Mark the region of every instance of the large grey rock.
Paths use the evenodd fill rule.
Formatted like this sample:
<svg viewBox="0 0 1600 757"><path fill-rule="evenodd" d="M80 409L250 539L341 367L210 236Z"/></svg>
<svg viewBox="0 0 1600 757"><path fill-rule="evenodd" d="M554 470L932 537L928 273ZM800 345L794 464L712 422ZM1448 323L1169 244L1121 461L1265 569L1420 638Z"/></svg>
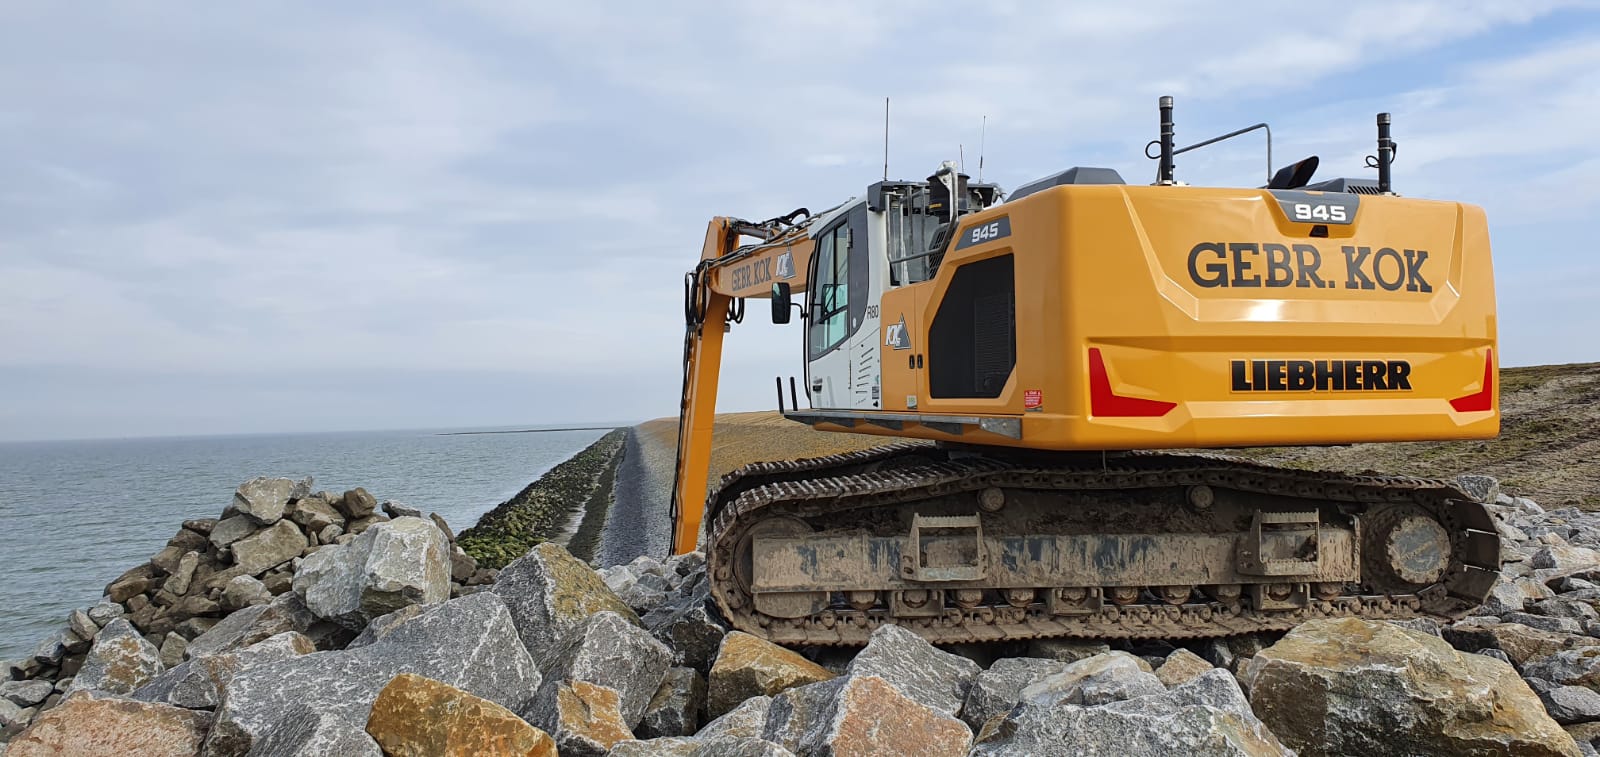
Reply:
<svg viewBox="0 0 1600 757"><path fill-rule="evenodd" d="M1565 685L1552 687L1547 690L1538 692L1540 698L1550 716L1558 723L1566 725L1600 720L1600 694L1591 689L1580 686Z"/></svg>
<svg viewBox="0 0 1600 757"><path fill-rule="evenodd" d="M1067 704L1041 705L1024 702L1003 718L990 722L978 736L972 755L1025 755L1047 757L1088 754L1123 755L1183 755L1187 757L1292 755L1254 715L1232 676L1226 670L1214 669L1168 691L1091 707Z"/></svg>
<svg viewBox="0 0 1600 757"><path fill-rule="evenodd" d="M1062 670L1025 686L1019 693L1018 701L1040 707L1051 707L1062 703L1087 706L1097 705L1165 692L1166 688L1147 668L1142 660L1126 652L1114 651L1072 663Z"/></svg>
<svg viewBox="0 0 1600 757"><path fill-rule="evenodd" d="M24 729L32 719L34 713L31 708L24 708L6 699L0 699L0 739L4 739ZM5 746L4 741L0 741L0 748ZM5 753L0 752L0 757Z"/></svg>
<svg viewBox="0 0 1600 757"><path fill-rule="evenodd" d="M1298 626L1274 646L1252 657L1240 677L1249 690L1254 711L1283 742L1307 755L1330 754L1398 755L1408 754L1510 753L1536 755L1575 755L1577 748L1511 666L1489 657L1458 652L1441 639L1384 623L1349 618L1334 620L1312 620Z"/></svg>
<svg viewBox="0 0 1600 757"><path fill-rule="evenodd" d="M971 685L961 711L961 717L976 733L991 718L1006 714L1017 702L1024 687L1066 669L1071 663L1053 660L1025 657L997 659L987 670L980 672Z"/></svg>
<svg viewBox="0 0 1600 757"><path fill-rule="evenodd" d="M374 525L348 544L324 546L302 562L292 586L315 616L358 630L373 619L412 604L432 604L449 598L449 575L448 544L442 533L430 521L408 517Z"/></svg>
<svg viewBox="0 0 1600 757"><path fill-rule="evenodd" d="M94 623L83 610L73 610L68 617L68 628L81 639L91 640L98 634L99 626Z"/></svg>
<svg viewBox="0 0 1600 757"><path fill-rule="evenodd" d="M699 726L699 713L706 703L707 687L704 679L695 669L684 667L675 667L668 670L657 690L647 703L643 717L633 729L636 737L643 739L693 735Z"/></svg>
<svg viewBox="0 0 1600 757"><path fill-rule="evenodd" d="M610 610L631 622L638 623L636 614L610 590L593 569L574 558L560 545L546 541L501 570L491 591L502 598L511 612L522 640L530 653L539 657L592 614Z"/></svg>
<svg viewBox="0 0 1600 757"><path fill-rule="evenodd" d="M42 666L51 667L59 666L66 653L68 631L62 630L56 630L48 634L36 644L30 653L28 659Z"/></svg>
<svg viewBox="0 0 1600 757"><path fill-rule="evenodd" d="M354 650L322 652L244 669L235 674L207 741L209 755L239 755L258 740L281 726L301 705L352 722L365 723L377 694L397 674L408 672L443 682L516 711L541 682L533 661L518 639L512 619L503 602L494 594L480 593L443 603L400 625L381 640Z"/></svg>
<svg viewBox="0 0 1600 757"><path fill-rule="evenodd" d="M261 525L253 519L240 513L218 521L213 528L208 537L211 544L219 550L228 548L234 543L255 533L261 529Z"/></svg>
<svg viewBox="0 0 1600 757"><path fill-rule="evenodd" d="M422 518L423 514L419 509L408 506L400 502L393 500L386 500L380 504L381 510L391 518L410 517Z"/></svg>
<svg viewBox="0 0 1600 757"><path fill-rule="evenodd" d="M695 735L700 738L731 737L760 737L764 730L773 699L769 696L762 695L748 698L727 712L705 724Z"/></svg>
<svg viewBox="0 0 1600 757"><path fill-rule="evenodd" d="M161 643L159 649L160 658L164 667L169 671L183 662L189 640L177 631L171 631L166 634Z"/></svg>
<svg viewBox="0 0 1600 757"><path fill-rule="evenodd" d="M1457 486L1474 501L1481 503L1496 503L1501 491L1499 482L1494 476L1480 475L1461 475L1456 478Z"/></svg>
<svg viewBox="0 0 1600 757"><path fill-rule="evenodd" d="M252 535L234 542L231 547L235 562L242 574L256 576L301 555L307 545L306 536L291 522L279 520L272 525Z"/></svg>
<svg viewBox="0 0 1600 757"><path fill-rule="evenodd" d="M1529 560L1529 566L1535 569L1543 569L1570 572L1600 568L1600 552L1593 549L1560 544L1548 544L1535 551Z"/></svg>
<svg viewBox="0 0 1600 757"><path fill-rule="evenodd" d="M165 671L158 649L140 635L130 622L119 618L101 629L73 681L72 690L89 689L122 695L128 694Z"/></svg>
<svg viewBox="0 0 1600 757"><path fill-rule="evenodd" d="M967 754L972 734L966 724L946 713L908 697L903 689L874 674L858 674L785 691L773 700L762 737L799 754L871 755L895 754L960 757Z"/></svg>
<svg viewBox="0 0 1600 757"><path fill-rule="evenodd" d="M1502 615L1509 612L1519 612L1524 610L1526 604L1553 597L1555 593L1543 582L1528 578L1511 578L1503 575L1493 586L1488 597L1480 608L1480 612L1490 615Z"/></svg>
<svg viewBox="0 0 1600 757"><path fill-rule="evenodd" d="M263 525L275 523L284 516L290 497L295 493L296 483L291 479L258 477L241 484L236 490L232 504L233 509Z"/></svg>
<svg viewBox="0 0 1600 757"><path fill-rule="evenodd" d="M1550 681L1558 685L1577 685L1600 691L1600 647L1581 647L1530 660L1523 665L1522 672L1526 678Z"/></svg>
<svg viewBox="0 0 1600 757"><path fill-rule="evenodd" d="M183 653L187 660L241 648L288 631L308 632L314 619L297 595L290 593L276 597L268 604L251 606L230 614L190 642Z"/></svg>
<svg viewBox="0 0 1600 757"><path fill-rule="evenodd" d="M980 665L966 658L940 651L913 632L895 625L884 625L873 632L866 647L859 653L846 669L846 676L874 675L882 678L911 699L952 717L958 714L972 682L981 670Z"/></svg>
<svg viewBox="0 0 1600 757"><path fill-rule="evenodd" d="M252 605L265 604L271 601L272 595L261 581L251 576L241 575L230 580L223 590L223 606L230 611L244 608Z"/></svg>
<svg viewBox="0 0 1600 757"><path fill-rule="evenodd" d="M544 683L529 705L529 709L554 709L549 700L556 697L558 684L583 681L613 689L620 697L619 710L629 730L638 725L651 698L657 691L672 661L672 651L635 624L610 611L602 611L589 617L539 662Z"/></svg>
<svg viewBox="0 0 1600 757"><path fill-rule="evenodd" d="M1592 602L1582 601L1561 596L1557 597L1528 603L1526 607L1528 613L1565 618L1580 622L1591 621L1600 619L1600 615Z"/></svg>
<svg viewBox="0 0 1600 757"><path fill-rule="evenodd" d="M217 707L223 700L233 677L240 671L256 665L275 662L313 653L316 649L310 639L299 632L288 631L235 651L210 655L183 663L161 675L133 692L131 698L143 701L161 702L191 709L208 709Z"/></svg>
<svg viewBox="0 0 1600 757"><path fill-rule="evenodd" d="M175 596L182 596L188 593L196 570L200 562L200 554L194 551L190 551L182 555L176 568L163 585L163 589Z"/></svg>
<svg viewBox="0 0 1600 757"><path fill-rule="evenodd" d="M695 594L680 603L652 612L645 621L652 634L671 648L675 655L675 664L693 668L703 673L707 673L715 659L723 638L729 629L710 609L707 594Z"/></svg>
<svg viewBox="0 0 1600 757"><path fill-rule="evenodd" d="M54 690L54 686L48 681L33 679L34 680L12 681L0 683L0 699L8 700L19 707L29 707L37 705L45 700Z"/></svg>
<svg viewBox="0 0 1600 757"><path fill-rule="evenodd" d="M381 748L365 731L364 722L358 723L307 706L298 708L286 714L281 727L275 729L254 744L249 753L249 757L323 757L335 755L342 757L384 757Z"/></svg>
<svg viewBox="0 0 1600 757"><path fill-rule="evenodd" d="M124 616L125 612L120 604L107 600L102 600L86 612L88 616L98 626L103 627L111 621Z"/></svg>

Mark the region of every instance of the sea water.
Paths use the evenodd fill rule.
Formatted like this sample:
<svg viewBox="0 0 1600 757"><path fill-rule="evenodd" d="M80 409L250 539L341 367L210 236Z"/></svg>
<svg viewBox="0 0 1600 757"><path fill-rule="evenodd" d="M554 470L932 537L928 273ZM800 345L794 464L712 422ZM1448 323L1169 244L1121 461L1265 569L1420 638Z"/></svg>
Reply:
<svg viewBox="0 0 1600 757"><path fill-rule="evenodd" d="M380 500L393 499L423 511L440 513L456 532L472 526L477 518L606 433L604 429L548 430L535 433L449 433L464 431L503 431L507 429L438 430L258 435L0 443L0 627L0 660L18 660L49 632L62 627L70 610L96 604L106 583L160 551L185 519L216 518L230 502L236 485L257 475L315 478L314 490L342 491L361 485Z"/></svg>

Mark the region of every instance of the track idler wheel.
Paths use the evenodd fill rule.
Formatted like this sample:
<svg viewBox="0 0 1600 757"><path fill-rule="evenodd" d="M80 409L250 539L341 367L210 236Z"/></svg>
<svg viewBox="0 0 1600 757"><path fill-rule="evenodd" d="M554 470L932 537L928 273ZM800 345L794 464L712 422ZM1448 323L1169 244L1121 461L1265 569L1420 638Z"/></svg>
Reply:
<svg viewBox="0 0 1600 757"><path fill-rule="evenodd" d="M812 533L813 529L800 519L786 516L767 519L753 526L738 540L734 560L734 577L739 587L746 595L753 596L754 608L759 612L772 617L794 619L816 614L827 606L829 595L825 592L789 592L756 594L753 589L758 569L753 560L753 543L757 537L800 536Z"/></svg>
<svg viewBox="0 0 1600 757"><path fill-rule="evenodd" d="M1451 543L1449 533L1440 522L1420 506L1405 503L1381 508L1363 518L1363 579L1375 592L1389 594L1415 592L1443 579L1451 560Z"/></svg>

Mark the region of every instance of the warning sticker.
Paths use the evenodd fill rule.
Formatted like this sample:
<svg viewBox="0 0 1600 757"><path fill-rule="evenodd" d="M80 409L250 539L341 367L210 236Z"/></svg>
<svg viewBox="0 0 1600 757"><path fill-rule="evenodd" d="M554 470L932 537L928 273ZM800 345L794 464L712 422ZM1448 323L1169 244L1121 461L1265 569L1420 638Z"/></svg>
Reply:
<svg viewBox="0 0 1600 757"><path fill-rule="evenodd" d="M1034 389L1028 389L1024 391L1024 407L1028 410L1036 410L1042 407L1043 402L1042 397L1042 390Z"/></svg>

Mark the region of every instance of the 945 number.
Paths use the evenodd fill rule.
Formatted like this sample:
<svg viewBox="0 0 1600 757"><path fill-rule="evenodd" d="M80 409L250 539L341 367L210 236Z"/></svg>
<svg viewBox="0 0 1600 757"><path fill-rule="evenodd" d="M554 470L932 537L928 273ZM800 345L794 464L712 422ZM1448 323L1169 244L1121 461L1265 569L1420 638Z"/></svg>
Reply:
<svg viewBox="0 0 1600 757"><path fill-rule="evenodd" d="M1324 222L1345 223L1349 221L1346 207L1339 205L1335 205L1304 203L1294 203L1292 207L1293 220L1311 222L1320 221Z"/></svg>

